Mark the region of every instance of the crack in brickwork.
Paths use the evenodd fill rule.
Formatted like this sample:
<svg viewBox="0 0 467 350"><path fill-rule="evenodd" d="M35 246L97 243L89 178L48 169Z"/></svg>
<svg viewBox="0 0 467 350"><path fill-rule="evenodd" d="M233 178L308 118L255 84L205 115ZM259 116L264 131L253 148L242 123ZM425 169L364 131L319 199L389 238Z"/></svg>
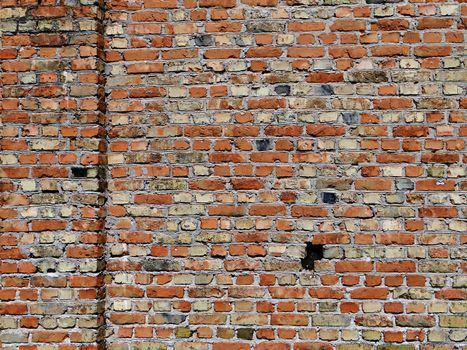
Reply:
<svg viewBox="0 0 467 350"><path fill-rule="evenodd" d="M462 350L466 340L466 214L465 139L467 132L465 112L464 26L466 5L452 1L435 3L392 0L0 0L1 153L0 158L0 343L4 349L221 350Z"/></svg>

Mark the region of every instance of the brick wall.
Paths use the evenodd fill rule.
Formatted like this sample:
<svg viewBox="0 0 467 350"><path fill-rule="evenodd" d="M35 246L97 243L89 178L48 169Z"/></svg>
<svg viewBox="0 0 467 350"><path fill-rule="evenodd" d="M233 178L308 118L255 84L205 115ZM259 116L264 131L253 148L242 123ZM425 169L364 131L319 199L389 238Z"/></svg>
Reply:
<svg viewBox="0 0 467 350"><path fill-rule="evenodd" d="M39 350L331 350L464 350L467 324L466 231L466 139L464 45L465 5L457 1L329 0L0 0L1 153L0 158L0 344L6 349Z"/></svg>

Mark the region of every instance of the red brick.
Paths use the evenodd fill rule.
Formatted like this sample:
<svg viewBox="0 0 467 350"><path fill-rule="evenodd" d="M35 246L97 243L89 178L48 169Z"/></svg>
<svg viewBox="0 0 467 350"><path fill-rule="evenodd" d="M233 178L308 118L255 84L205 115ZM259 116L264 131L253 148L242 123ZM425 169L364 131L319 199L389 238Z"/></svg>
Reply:
<svg viewBox="0 0 467 350"><path fill-rule="evenodd" d="M457 208L453 207L428 207L426 208L421 208L419 209L419 213L420 217L432 217L451 218L455 217L458 215Z"/></svg>
<svg viewBox="0 0 467 350"><path fill-rule="evenodd" d="M297 47L293 47L295 48L289 48L288 51L288 57L295 58L314 58L323 57L324 55L324 48L319 47L313 48Z"/></svg>
<svg viewBox="0 0 467 350"><path fill-rule="evenodd" d="M292 209L292 216L295 217L326 217L328 214L328 210L325 208L314 206L293 206Z"/></svg>
<svg viewBox="0 0 467 350"><path fill-rule="evenodd" d="M312 136L319 137L340 136L341 136L345 134L345 129L344 127L340 127L325 125L308 125L306 129L307 133L308 134Z"/></svg>
<svg viewBox="0 0 467 350"><path fill-rule="evenodd" d="M372 262L362 261L340 261L336 263L336 269L335 267L336 272L368 272L372 271L373 267L373 263Z"/></svg>
<svg viewBox="0 0 467 350"><path fill-rule="evenodd" d="M386 288L359 288L351 291L351 295L350 293L351 298L358 299L386 299L390 291Z"/></svg>
<svg viewBox="0 0 467 350"><path fill-rule="evenodd" d="M305 326L309 324L309 316L305 315L295 314L273 314L271 317L271 324L274 325L280 325L301 326Z"/></svg>
<svg viewBox="0 0 467 350"><path fill-rule="evenodd" d="M266 99L254 100L249 100L248 103L248 108L251 109L272 109L285 108L286 104L286 100L285 99L265 98Z"/></svg>
<svg viewBox="0 0 467 350"><path fill-rule="evenodd" d="M144 7L147 8L177 8L177 1L175 0L145 0L144 3Z"/></svg>
<svg viewBox="0 0 467 350"><path fill-rule="evenodd" d="M236 5L236 1L234 0L200 0L198 4L202 7L221 7L228 8L235 7Z"/></svg>
<svg viewBox="0 0 467 350"><path fill-rule="evenodd" d="M298 125L289 125L281 126L271 125L266 127L264 131L266 136L298 136L302 134L303 127Z"/></svg>
<svg viewBox="0 0 467 350"><path fill-rule="evenodd" d="M286 207L283 205L276 205L260 204L256 204L258 205L253 205L251 206L249 211L250 215L257 216L261 216L280 215L284 215Z"/></svg>
<svg viewBox="0 0 467 350"><path fill-rule="evenodd" d="M220 59L239 58L240 56L240 50L238 49L210 49L212 50L207 50L204 54L204 58L209 59Z"/></svg>
<svg viewBox="0 0 467 350"><path fill-rule="evenodd" d="M385 191L391 190L392 186L392 182L391 180L381 179L364 179L360 180L356 180L355 183L355 189L360 190L370 190Z"/></svg>
<svg viewBox="0 0 467 350"><path fill-rule="evenodd" d="M450 55L452 51L451 47L447 46L420 46L416 47L414 52L416 57L431 57L446 56Z"/></svg>
<svg viewBox="0 0 467 350"><path fill-rule="evenodd" d="M282 48L275 48L263 47L261 48L252 48L247 51L246 56L247 58L258 57L277 57L281 56L282 52Z"/></svg>
<svg viewBox="0 0 467 350"><path fill-rule="evenodd" d="M393 136L398 137L424 137L428 136L428 131L429 131L428 127L424 126L401 126L393 129Z"/></svg>
<svg viewBox="0 0 467 350"><path fill-rule="evenodd" d="M288 25L288 30L291 32L301 32L318 31L322 31L326 28L324 22L312 21L301 21L297 22L293 21L295 22L289 22Z"/></svg>
<svg viewBox="0 0 467 350"><path fill-rule="evenodd" d="M416 270L416 266L415 262L411 261L398 261L394 262L377 262L376 265L376 271L385 272L415 272Z"/></svg>
<svg viewBox="0 0 467 350"><path fill-rule="evenodd" d="M315 72L317 73L313 73L309 74L306 78L306 81L310 83L323 83L336 82L340 82L344 80L343 75L342 73L326 72Z"/></svg>
<svg viewBox="0 0 467 350"><path fill-rule="evenodd" d="M258 190L264 188L264 184L262 181L255 179L235 179L231 181L233 189L238 190Z"/></svg>
<svg viewBox="0 0 467 350"><path fill-rule="evenodd" d="M421 30L426 29L436 29L447 28L451 27L453 23L452 19L446 18L433 18L427 17L425 18L420 18L418 21L417 29Z"/></svg>
<svg viewBox="0 0 467 350"><path fill-rule="evenodd" d="M366 25L365 21L361 20L338 20L333 23L330 27L331 31L364 31L366 27Z"/></svg>
<svg viewBox="0 0 467 350"><path fill-rule="evenodd" d="M454 191L456 183L452 180L442 180L428 179L426 180L418 180L416 183L416 190L419 191Z"/></svg>

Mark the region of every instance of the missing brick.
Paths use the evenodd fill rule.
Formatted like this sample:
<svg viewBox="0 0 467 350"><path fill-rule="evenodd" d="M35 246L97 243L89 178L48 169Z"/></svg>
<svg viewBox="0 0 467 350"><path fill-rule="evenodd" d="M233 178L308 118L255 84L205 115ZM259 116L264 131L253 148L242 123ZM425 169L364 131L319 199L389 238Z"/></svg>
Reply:
<svg viewBox="0 0 467 350"><path fill-rule="evenodd" d="M213 39L211 35L199 35L194 37L196 45L199 46L209 46L213 45Z"/></svg>
<svg viewBox="0 0 467 350"><path fill-rule="evenodd" d="M328 95L333 95L334 93L333 87L330 85L322 85L320 86L321 92L324 95L330 96Z"/></svg>
<svg viewBox="0 0 467 350"><path fill-rule="evenodd" d="M324 192L322 195L322 199L324 203L329 204L335 204L337 201L337 196L335 193L329 192Z"/></svg>
<svg viewBox="0 0 467 350"><path fill-rule="evenodd" d="M324 254L324 246L311 243L312 242L307 242L306 244L306 248L305 257L301 259L301 264L303 268L304 269L313 271L315 266L314 265L314 264L316 260L320 260L323 258Z"/></svg>
<svg viewBox="0 0 467 350"><path fill-rule="evenodd" d="M342 113L343 121L348 125L358 124L359 116L356 112L344 112L346 113Z"/></svg>
<svg viewBox="0 0 467 350"><path fill-rule="evenodd" d="M73 177L87 177L87 168L83 167L72 167L71 169Z"/></svg>
<svg viewBox="0 0 467 350"><path fill-rule="evenodd" d="M286 96L290 95L290 93L291 89L289 85L277 85L274 90L278 95L282 95Z"/></svg>
<svg viewBox="0 0 467 350"><path fill-rule="evenodd" d="M258 152L259 151L266 151L271 149L271 143L270 139L259 139L261 140L256 140L256 144Z"/></svg>

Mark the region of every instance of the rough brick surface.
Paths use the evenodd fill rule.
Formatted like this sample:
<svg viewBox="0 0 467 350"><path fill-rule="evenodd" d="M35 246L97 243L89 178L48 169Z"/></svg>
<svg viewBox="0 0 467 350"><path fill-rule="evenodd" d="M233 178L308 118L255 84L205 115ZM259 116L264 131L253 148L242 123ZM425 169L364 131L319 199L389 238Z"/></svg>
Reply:
<svg viewBox="0 0 467 350"><path fill-rule="evenodd" d="M464 350L467 335L466 220L466 139L464 45L465 4L453 1L337 0L0 0L0 78L1 84L0 197L0 344L4 349L121 350Z"/></svg>

